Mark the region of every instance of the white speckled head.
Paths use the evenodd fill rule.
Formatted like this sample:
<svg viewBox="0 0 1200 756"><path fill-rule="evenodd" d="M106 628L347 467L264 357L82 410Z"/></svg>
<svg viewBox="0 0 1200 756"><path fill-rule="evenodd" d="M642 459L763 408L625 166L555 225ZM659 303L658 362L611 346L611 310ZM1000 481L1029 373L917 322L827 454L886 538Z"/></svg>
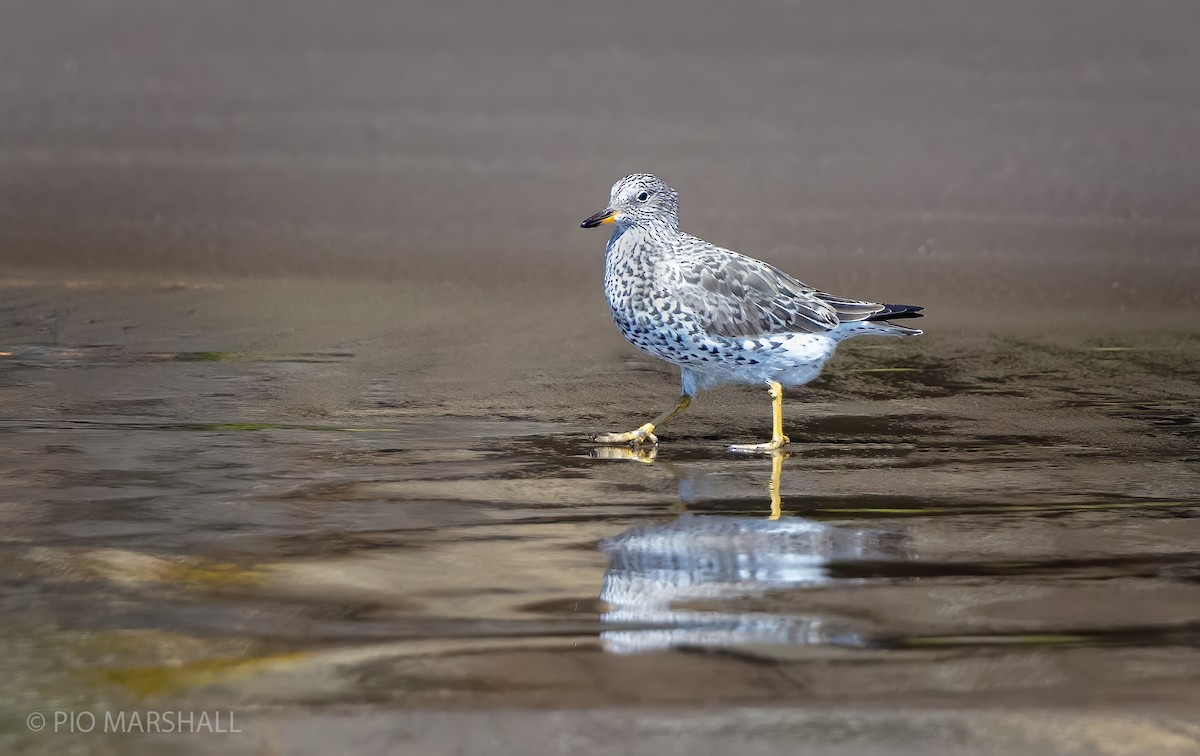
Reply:
<svg viewBox="0 0 1200 756"><path fill-rule="evenodd" d="M678 196L675 190L651 174L633 174L616 182L611 189L609 206L582 222L581 227L588 228L613 222L620 227L636 226L678 229Z"/></svg>

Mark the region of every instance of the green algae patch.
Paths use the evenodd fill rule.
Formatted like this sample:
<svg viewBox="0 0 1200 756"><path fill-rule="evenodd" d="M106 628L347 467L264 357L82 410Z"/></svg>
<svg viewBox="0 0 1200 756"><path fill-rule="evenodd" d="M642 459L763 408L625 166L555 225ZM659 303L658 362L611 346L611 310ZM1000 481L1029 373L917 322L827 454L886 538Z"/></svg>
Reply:
<svg viewBox="0 0 1200 756"><path fill-rule="evenodd" d="M235 353L215 351L206 351L202 352L180 353L173 358L179 361L190 361L215 362L230 359L235 357Z"/></svg>
<svg viewBox="0 0 1200 756"><path fill-rule="evenodd" d="M251 432L267 430L282 429L290 427L282 424L274 423L197 423L195 424L188 424L181 427L191 430L229 432Z"/></svg>
<svg viewBox="0 0 1200 756"><path fill-rule="evenodd" d="M76 580L101 581L117 585L131 586L152 584L204 590L243 588L262 584L272 569L268 566L249 566L228 561L200 559L191 557L163 557L134 550L111 548L80 551L43 548L30 549L18 563L23 572Z"/></svg>
<svg viewBox="0 0 1200 756"><path fill-rule="evenodd" d="M1092 635L1082 634L1050 633L1040 634L990 635L971 636L967 635L925 636L913 636L900 638L895 641L896 646L912 648L938 648L986 645L1048 646L1080 644L1092 642L1096 639Z"/></svg>
<svg viewBox="0 0 1200 756"><path fill-rule="evenodd" d="M293 662L310 656L310 652L294 652L253 658L217 658L175 665L166 665L102 670L96 673L98 680L105 683L117 685L142 698L181 692L248 678L265 671L289 666Z"/></svg>
<svg viewBox="0 0 1200 756"><path fill-rule="evenodd" d="M1102 502L1042 504L984 505L972 506L934 505L923 507L819 507L809 510L825 514L848 515L874 515L897 516L986 514L1000 514L1020 512L1045 513L1100 510L1131 510L1161 508L1179 508L1196 507L1197 503L1182 501L1146 501L1142 502Z"/></svg>

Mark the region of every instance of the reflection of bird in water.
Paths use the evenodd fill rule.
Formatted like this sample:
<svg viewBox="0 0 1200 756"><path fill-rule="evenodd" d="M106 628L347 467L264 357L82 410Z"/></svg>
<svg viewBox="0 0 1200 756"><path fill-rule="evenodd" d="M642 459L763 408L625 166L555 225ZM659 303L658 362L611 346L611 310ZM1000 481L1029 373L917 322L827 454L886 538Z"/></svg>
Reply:
<svg viewBox="0 0 1200 756"><path fill-rule="evenodd" d="M683 507L699 498L699 494L705 487L704 476L682 470L674 463L663 461L656 462L658 450L654 447L647 448L641 447L602 447L591 450L590 456L595 459L599 459L641 462L647 464L654 464L670 472L678 479L680 503ZM767 487L769 492L771 509L769 518L773 520L779 519L782 514L780 492L783 459L789 455L785 452L775 451L770 453L772 461L771 477Z"/></svg>
<svg viewBox="0 0 1200 756"><path fill-rule="evenodd" d="M584 229L612 223L615 230L606 248L605 288L612 315L626 339L641 350L681 368L682 391L675 406L631 432L602 434L595 439L603 443L656 444L655 429L688 407L696 392L730 382L768 387L773 409L773 429L771 442L729 447L736 452L774 452L789 442L782 429L782 389L814 381L841 341L858 335L915 336L922 331L886 322L895 319L921 317L919 306L877 303L836 296L813 288L768 264L680 232L676 191L651 174L634 174L618 181L611 189L609 206L583 221Z"/></svg>
<svg viewBox="0 0 1200 756"><path fill-rule="evenodd" d="M634 527L600 544L610 559L600 596L610 609L601 617L605 623L653 627L602 632L607 650L623 653L681 646L719 647L751 643L807 645L829 642L836 637L843 642L854 642L853 633L828 617L764 610L740 611L727 603L772 592L849 582L829 576L830 562L910 558L901 534L878 529L835 526L802 518L781 516L778 498L780 459L775 459L771 486L772 516L763 518L685 514L670 522ZM681 494L689 498L704 487L702 477L685 473L676 465L657 463L679 477ZM654 462L647 454L639 461ZM636 451L626 458L637 459Z"/></svg>

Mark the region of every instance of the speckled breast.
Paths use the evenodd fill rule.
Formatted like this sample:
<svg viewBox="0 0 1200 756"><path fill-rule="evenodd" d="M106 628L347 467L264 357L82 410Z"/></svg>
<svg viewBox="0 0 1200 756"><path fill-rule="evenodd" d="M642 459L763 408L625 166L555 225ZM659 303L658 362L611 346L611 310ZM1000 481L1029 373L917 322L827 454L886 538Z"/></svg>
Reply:
<svg viewBox="0 0 1200 756"><path fill-rule="evenodd" d="M626 339L640 349L667 361L682 363L688 360L681 352L680 333L688 328L680 321L654 280L654 262L657 254L649 243L627 232L609 242L606 258L605 285L606 296L614 321Z"/></svg>

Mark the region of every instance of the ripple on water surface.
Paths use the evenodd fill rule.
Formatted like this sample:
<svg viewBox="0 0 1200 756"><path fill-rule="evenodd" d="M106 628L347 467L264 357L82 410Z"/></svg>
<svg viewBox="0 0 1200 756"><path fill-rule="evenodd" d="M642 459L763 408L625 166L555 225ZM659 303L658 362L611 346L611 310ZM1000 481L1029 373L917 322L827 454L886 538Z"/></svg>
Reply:
<svg viewBox="0 0 1200 756"><path fill-rule="evenodd" d="M48 409L8 409L0 420L4 592L7 633L29 650L28 674L44 688L89 686L98 696L232 696L245 705L393 700L421 705L574 705L656 701L884 700L890 696L1112 689L1182 680L1200 636L1200 531L1190 405L1180 395L1118 396L1043 380L965 380L940 362L873 376L891 392L925 381L905 398L852 403L826 400L796 411L789 454L773 459L727 455L724 442L758 435L756 418L730 418L720 433L665 433L658 452L597 449L582 424L490 419L394 407L313 419L241 404L242 387L319 376L354 358L349 353L144 355L126 365L110 350L8 349L7 378L31 391L79 371L130 370L134 377L171 375L195 394L211 393L223 415L199 417L161 398L120 395ZM46 673L43 662L66 659L72 672Z"/></svg>

